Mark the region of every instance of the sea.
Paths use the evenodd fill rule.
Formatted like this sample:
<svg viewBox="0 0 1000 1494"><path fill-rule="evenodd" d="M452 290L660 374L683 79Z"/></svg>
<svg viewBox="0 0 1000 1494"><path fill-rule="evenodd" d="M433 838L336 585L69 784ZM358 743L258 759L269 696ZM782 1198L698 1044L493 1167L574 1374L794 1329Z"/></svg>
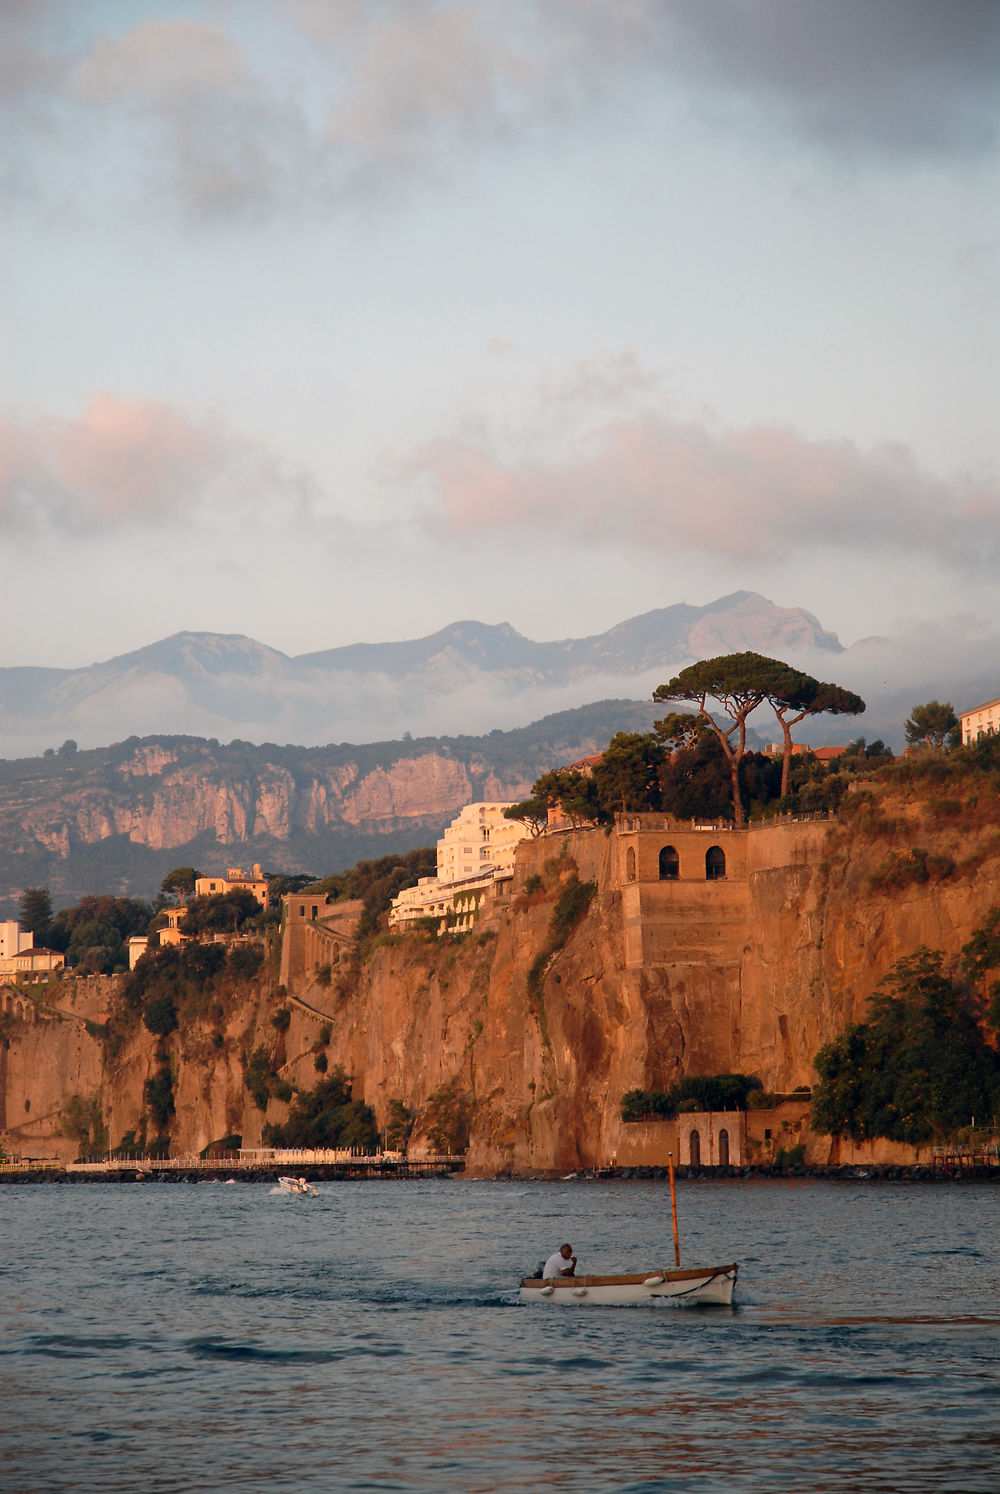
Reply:
<svg viewBox="0 0 1000 1494"><path fill-rule="evenodd" d="M674 1261L668 1192L661 1182L570 1178L560 1181L416 1180L320 1183L316 1199L282 1195L265 1182L3 1185L0 1266L0 1489L5 1494L227 1491L577 1491L581 1494L741 1494L831 1494L835 1491L990 1494L1000 1490L1000 1187L986 1183L728 1179L683 1181L677 1186L682 1264L740 1262L736 1306L727 1308L520 1305L517 1281L564 1241L573 1245L581 1271L647 1270Z"/></svg>

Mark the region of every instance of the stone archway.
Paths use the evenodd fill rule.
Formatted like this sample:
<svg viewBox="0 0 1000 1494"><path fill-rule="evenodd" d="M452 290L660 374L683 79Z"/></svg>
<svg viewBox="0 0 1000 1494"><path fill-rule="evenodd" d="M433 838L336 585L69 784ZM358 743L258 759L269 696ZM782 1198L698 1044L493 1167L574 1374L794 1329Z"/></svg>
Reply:
<svg viewBox="0 0 1000 1494"><path fill-rule="evenodd" d="M696 1129L692 1129L689 1135L689 1165L693 1167L699 1167L701 1164L700 1147L700 1132Z"/></svg>
<svg viewBox="0 0 1000 1494"><path fill-rule="evenodd" d="M705 859L706 873L706 880L721 880L726 878L726 858L725 853L720 846L712 846L707 850Z"/></svg>
<svg viewBox="0 0 1000 1494"><path fill-rule="evenodd" d="M671 844L662 848L659 854L659 880L673 880L679 878L679 857L677 851Z"/></svg>

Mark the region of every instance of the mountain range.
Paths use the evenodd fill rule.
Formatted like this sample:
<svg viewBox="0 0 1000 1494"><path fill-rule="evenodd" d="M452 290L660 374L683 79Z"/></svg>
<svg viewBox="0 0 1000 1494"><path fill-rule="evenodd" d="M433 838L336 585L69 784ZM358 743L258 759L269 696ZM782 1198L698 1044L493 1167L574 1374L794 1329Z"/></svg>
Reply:
<svg viewBox="0 0 1000 1494"><path fill-rule="evenodd" d="M426 637L395 642L361 643L291 656L246 636L187 631L103 662L76 669L14 667L0 668L0 758L33 757L72 738L82 749L111 744L132 736L191 734L211 740L310 746L474 734L516 729L543 717L614 697L648 698L654 688L693 660L748 649L779 658L860 693L869 705L864 717L825 718L811 727L812 745L843 743L862 733L902 750L903 723L915 705L931 699L949 700L960 711L1000 696L1000 632L994 623L969 617L901 623L892 637L866 637L846 647L805 608L779 606L752 591L739 591L702 606L680 603L648 611L592 636L537 643L507 624L458 621ZM759 723L769 741L774 722Z"/></svg>
<svg viewBox="0 0 1000 1494"><path fill-rule="evenodd" d="M777 607L753 592L738 592L701 607L681 603L644 613L592 637L535 643L506 623L456 622L427 637L407 641L350 645L291 657L248 637L188 631L88 667L70 669L19 667L0 669L0 754L10 757L34 755L71 737L82 747L93 747L136 735L164 733L312 745L517 727L544 714L623 694L644 695L683 665L696 659L747 648L784 657L840 654L842 645L807 610Z"/></svg>

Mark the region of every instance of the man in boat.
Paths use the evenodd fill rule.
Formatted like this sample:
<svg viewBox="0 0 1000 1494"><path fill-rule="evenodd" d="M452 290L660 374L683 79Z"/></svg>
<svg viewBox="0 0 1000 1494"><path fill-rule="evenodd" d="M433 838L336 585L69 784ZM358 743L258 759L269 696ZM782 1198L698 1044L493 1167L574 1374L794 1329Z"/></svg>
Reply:
<svg viewBox="0 0 1000 1494"><path fill-rule="evenodd" d="M576 1267L577 1259L573 1252L571 1244L562 1244L559 1250L551 1255L545 1263L542 1274L544 1279L560 1276L574 1276Z"/></svg>

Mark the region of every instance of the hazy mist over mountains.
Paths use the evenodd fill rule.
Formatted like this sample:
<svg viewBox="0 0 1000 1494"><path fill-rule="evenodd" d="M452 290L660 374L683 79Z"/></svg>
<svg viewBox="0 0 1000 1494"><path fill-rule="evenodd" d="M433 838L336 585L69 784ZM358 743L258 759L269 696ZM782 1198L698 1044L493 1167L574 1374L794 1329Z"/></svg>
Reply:
<svg viewBox="0 0 1000 1494"><path fill-rule="evenodd" d="M141 649L81 669L0 668L0 756L31 757L72 737L82 747L96 747L134 735L182 733L216 738L309 745L510 729L549 714L612 696L642 699L679 668L699 658L747 649L778 657L860 692L870 705L864 718L824 721L819 729L823 742L844 741L861 732L902 747L901 724L915 703L932 697L950 700L960 710L1000 693L996 632L969 620L913 628L894 638L869 638L846 648L808 610L778 606L754 592L739 591L704 606L677 604L641 614L595 636L536 643L505 623L457 622L423 639L342 647L291 657L246 636L186 631Z"/></svg>

